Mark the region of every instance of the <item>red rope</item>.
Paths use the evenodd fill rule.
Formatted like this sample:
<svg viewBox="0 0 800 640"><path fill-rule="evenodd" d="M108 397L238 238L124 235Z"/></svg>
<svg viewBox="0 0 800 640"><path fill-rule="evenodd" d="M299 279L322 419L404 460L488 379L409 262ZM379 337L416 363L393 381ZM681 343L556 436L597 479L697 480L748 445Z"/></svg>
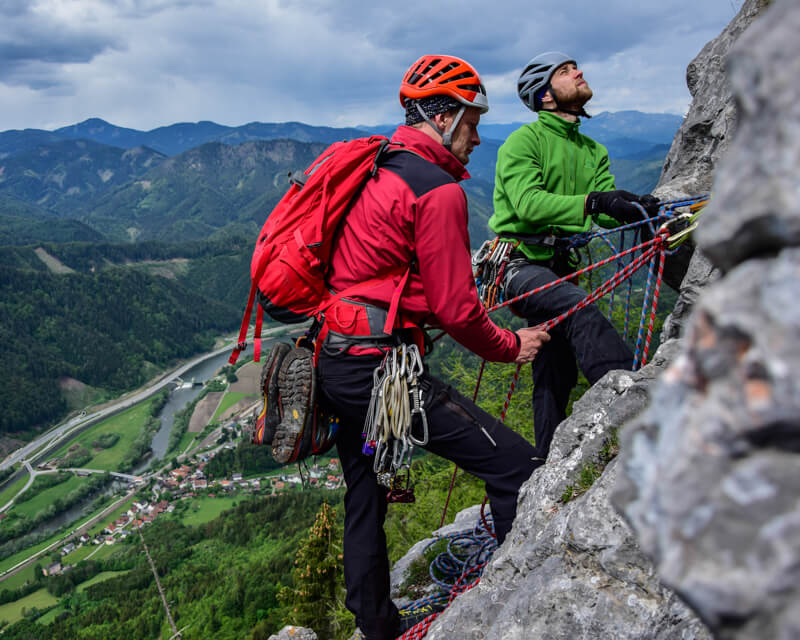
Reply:
<svg viewBox="0 0 800 640"><path fill-rule="evenodd" d="M587 272L619 259L639 250L643 250L645 253L657 244L663 244L662 236L656 236L655 238L595 263L527 292L516 297L494 306L487 310L491 313L499 309L516 303L530 296L544 291L557 285L575 278ZM641 256L625 266L627 270L631 265L640 261L641 257Z"/></svg>
<svg viewBox="0 0 800 640"><path fill-rule="evenodd" d="M666 255L666 252L663 247L659 254L659 263L657 276L654 287L653 299L647 333L646 340L643 351L641 366L645 365L647 361L648 352L653 332L657 309L661 283L663 279L663 273Z"/></svg>
<svg viewBox="0 0 800 640"><path fill-rule="evenodd" d="M506 416L514 390L519 379L519 375L521 370L522 365L518 364L515 371L509 390L507 394L503 409L501 414L500 421L503 423L505 423Z"/></svg>

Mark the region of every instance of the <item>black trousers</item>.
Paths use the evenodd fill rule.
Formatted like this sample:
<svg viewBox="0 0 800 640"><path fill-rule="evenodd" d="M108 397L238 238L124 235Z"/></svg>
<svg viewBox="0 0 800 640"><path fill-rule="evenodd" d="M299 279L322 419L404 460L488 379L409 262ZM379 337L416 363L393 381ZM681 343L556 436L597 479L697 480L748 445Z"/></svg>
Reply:
<svg viewBox="0 0 800 640"><path fill-rule="evenodd" d="M591 385L612 369L632 369L633 352L595 305L590 305L562 322L550 331L551 338L538 353L532 364L534 429L538 456L546 460L556 427L565 419L570 394L577 382L578 365ZM541 293L530 296L513 306L514 311L527 319L529 326L535 326L553 318L568 310L587 296L585 291L571 282L563 282ZM509 264L509 273L505 285L505 298L510 299L539 287L560 277L548 267L525 261L515 261Z"/></svg>
<svg viewBox="0 0 800 640"><path fill-rule="evenodd" d="M362 432L373 384L373 370L380 364L381 358L334 353L323 348L318 365L320 400L341 419L337 447L346 484L344 538L344 574L347 591L346 606L356 617L356 622L368 640L390 640L397 636L399 622L398 610L390 599L390 571L383 525L387 510L386 489L378 485L373 468L374 457L362 454ZM422 377L424 402L429 428L429 442L425 449L456 463L464 470L484 480L498 539L501 543L511 527L515 515L519 488L538 464L534 447L521 436L504 425L448 385L426 373ZM491 436L491 440L482 432L481 427Z"/></svg>

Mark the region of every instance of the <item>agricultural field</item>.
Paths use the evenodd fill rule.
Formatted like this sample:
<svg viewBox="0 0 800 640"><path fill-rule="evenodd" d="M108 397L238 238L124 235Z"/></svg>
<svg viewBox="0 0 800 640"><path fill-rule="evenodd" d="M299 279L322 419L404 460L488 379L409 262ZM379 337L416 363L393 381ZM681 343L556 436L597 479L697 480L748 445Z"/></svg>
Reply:
<svg viewBox="0 0 800 640"><path fill-rule="evenodd" d="M53 457L62 458L79 446L89 451L92 457L80 466L84 468L117 471L121 463L130 451L133 444L150 417L151 399L138 404L123 412L107 419L88 429L56 452ZM113 445L105 449L96 447L92 445L114 436L118 436Z"/></svg>
<svg viewBox="0 0 800 640"><path fill-rule="evenodd" d="M226 412L232 407L240 403L245 406L239 408L245 408L257 400L258 396L251 393L233 392L227 392L219 404L212 418L212 421L216 421L224 418Z"/></svg>
<svg viewBox="0 0 800 640"><path fill-rule="evenodd" d="M72 552L62 557L62 564L76 565L98 548L96 546L90 543L86 544L83 544Z"/></svg>
<svg viewBox="0 0 800 640"><path fill-rule="evenodd" d="M57 604L59 600L47 592L46 589L43 588L18 600L7 604L0 605L0 621L4 620L13 623L23 618L23 610L31 610L33 607L40 610L45 609Z"/></svg>
<svg viewBox="0 0 800 640"><path fill-rule="evenodd" d="M74 490L87 483L89 478L72 475L69 479L54 486L43 490L33 497L28 500L15 503L11 510L13 513L22 515L32 518L37 514L51 506L57 500L62 498ZM31 491L32 487L27 490Z"/></svg>
<svg viewBox="0 0 800 640"><path fill-rule="evenodd" d="M5 488L0 494L0 507L6 505L10 500L14 498L19 491L25 484L29 478L29 474L24 474L22 477Z"/></svg>
<svg viewBox="0 0 800 640"><path fill-rule="evenodd" d="M195 499L189 504L189 508L183 513L177 516L172 516L179 518L186 526L194 526L204 524L216 518L224 511L233 507L238 500L232 497L204 497Z"/></svg>
<svg viewBox="0 0 800 640"><path fill-rule="evenodd" d="M93 585L106 580L112 578L125 574L128 571L105 571L96 575L90 579L78 585L76 589L78 593L83 591Z"/></svg>
<svg viewBox="0 0 800 640"><path fill-rule="evenodd" d="M5 589L14 590L24 585L29 582L33 582L35 577L34 571L36 565L32 565L7 578L0 580L0 591Z"/></svg>

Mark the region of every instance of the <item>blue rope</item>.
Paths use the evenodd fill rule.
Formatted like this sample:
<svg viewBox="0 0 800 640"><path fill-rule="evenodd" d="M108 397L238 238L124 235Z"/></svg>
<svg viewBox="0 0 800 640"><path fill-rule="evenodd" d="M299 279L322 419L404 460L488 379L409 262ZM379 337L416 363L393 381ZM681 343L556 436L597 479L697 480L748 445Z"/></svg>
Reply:
<svg viewBox="0 0 800 640"><path fill-rule="evenodd" d="M447 604L452 590L461 577L467 574L473 579L480 577L482 571L475 568L487 562L497 547L497 543L493 535L493 524L491 516L487 514L486 519L491 531L486 531L481 518L473 528L440 536L432 540L423 550L423 554L442 540L447 540L446 550L435 556L429 567L429 574L433 583L437 585L440 591L415 601L404 607L404 611L414 611L429 605L442 606Z"/></svg>

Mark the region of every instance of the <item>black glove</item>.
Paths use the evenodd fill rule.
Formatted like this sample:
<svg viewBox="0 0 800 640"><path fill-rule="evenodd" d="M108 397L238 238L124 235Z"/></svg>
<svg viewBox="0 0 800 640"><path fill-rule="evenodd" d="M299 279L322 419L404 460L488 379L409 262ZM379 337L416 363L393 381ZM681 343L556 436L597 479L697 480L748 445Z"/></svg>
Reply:
<svg viewBox="0 0 800 640"><path fill-rule="evenodd" d="M594 216L600 213L604 213L625 224L642 221L644 217L642 210L632 203L640 204L640 196L624 190L616 190L605 192L590 192L587 197L585 205L585 211L586 215Z"/></svg>
<svg viewBox="0 0 800 640"><path fill-rule="evenodd" d="M657 216L662 202L656 197L650 194L644 194L639 197L639 202L646 210L648 217L652 217Z"/></svg>

